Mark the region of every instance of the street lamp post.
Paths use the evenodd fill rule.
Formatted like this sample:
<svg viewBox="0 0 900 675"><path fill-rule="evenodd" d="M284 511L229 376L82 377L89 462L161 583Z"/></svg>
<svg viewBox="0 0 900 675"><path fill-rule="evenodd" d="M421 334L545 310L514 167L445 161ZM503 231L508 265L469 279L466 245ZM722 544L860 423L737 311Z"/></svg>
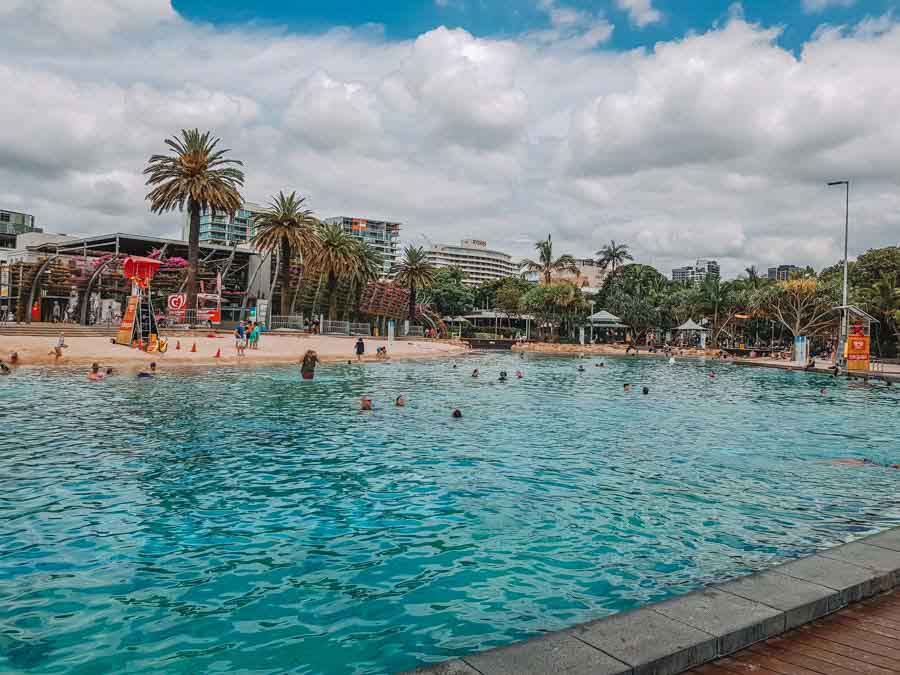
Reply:
<svg viewBox="0 0 900 675"><path fill-rule="evenodd" d="M850 180L828 181L827 186L845 186L845 220L844 243L843 276L842 299L842 314L840 344L840 354L837 361L844 364L844 354L847 337L849 331L848 320L849 315L848 308L848 244L849 222L849 196Z"/></svg>

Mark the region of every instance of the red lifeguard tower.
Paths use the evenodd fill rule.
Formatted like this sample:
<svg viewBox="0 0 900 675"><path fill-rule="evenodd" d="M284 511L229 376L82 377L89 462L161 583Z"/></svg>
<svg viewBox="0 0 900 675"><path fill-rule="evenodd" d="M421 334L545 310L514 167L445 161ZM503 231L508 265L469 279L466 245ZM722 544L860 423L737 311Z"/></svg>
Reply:
<svg viewBox="0 0 900 675"><path fill-rule="evenodd" d="M125 260L123 267L123 275L132 281L132 291L116 339L115 343L140 348L148 351L165 350L160 343L158 327L152 305L150 293L150 282L162 263L158 260L146 257L130 256Z"/></svg>

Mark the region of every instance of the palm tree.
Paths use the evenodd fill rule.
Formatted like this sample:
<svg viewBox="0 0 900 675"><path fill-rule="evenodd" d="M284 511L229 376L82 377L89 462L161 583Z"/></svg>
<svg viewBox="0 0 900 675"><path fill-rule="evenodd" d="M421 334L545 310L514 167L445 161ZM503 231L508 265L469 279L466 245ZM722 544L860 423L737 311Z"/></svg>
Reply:
<svg viewBox="0 0 900 675"><path fill-rule="evenodd" d="M402 258L395 264L394 271L396 281L408 287L410 292L409 299L409 319L412 323L415 318L417 289L426 288L433 283L436 267L428 260L427 255L423 247L406 246Z"/></svg>
<svg viewBox="0 0 900 675"><path fill-rule="evenodd" d="M261 251L279 251L280 261L279 270L281 279L281 312L282 316L290 314L291 299L289 291L291 276L291 259L298 256L303 260L304 256L309 255L318 243L317 222L311 210L303 208L305 199L292 192L288 196L281 191L271 199L268 207L254 217L256 231L252 241L253 245Z"/></svg>
<svg viewBox="0 0 900 675"><path fill-rule="evenodd" d="M611 267L611 271L614 276L617 268L627 261L635 260L629 251L629 244L618 244L613 240L608 244L603 246L596 254L598 257L598 264L604 269Z"/></svg>
<svg viewBox="0 0 900 675"><path fill-rule="evenodd" d="M186 288L188 308L196 308L197 280L199 261L199 227L201 211L207 210L232 214L240 208L243 202L239 189L243 187L244 177L241 160L225 158L228 149L216 149L221 139L212 137L209 130L201 134L197 128L181 131L181 138L174 136L165 140L172 153L167 155L152 155L143 173L147 176L146 186L154 188L146 195L152 213L163 213L177 209L182 212L186 206L189 214L188 261Z"/></svg>
<svg viewBox="0 0 900 675"><path fill-rule="evenodd" d="M355 268L349 279L346 310L349 315L353 308L357 308L363 291L369 283L378 279L383 274L383 257L380 252L366 242L355 240L356 246L356 263Z"/></svg>
<svg viewBox="0 0 900 675"><path fill-rule="evenodd" d="M570 272L574 274L578 274L578 268L573 255L564 254L554 260L551 234L548 234L547 240L536 242L535 247L539 254L538 260L525 259L521 261L520 266L525 273L538 273L547 286L551 283L553 273Z"/></svg>
<svg viewBox="0 0 900 675"><path fill-rule="evenodd" d="M309 259L309 265L316 270L319 276L319 287L324 277L329 295L329 317L333 319L334 309L335 291L339 278L350 277L356 273L359 264L358 251L358 241L345 231L341 224L331 223L321 223L318 227L318 244ZM313 312L315 313L319 295L318 289L313 306Z"/></svg>

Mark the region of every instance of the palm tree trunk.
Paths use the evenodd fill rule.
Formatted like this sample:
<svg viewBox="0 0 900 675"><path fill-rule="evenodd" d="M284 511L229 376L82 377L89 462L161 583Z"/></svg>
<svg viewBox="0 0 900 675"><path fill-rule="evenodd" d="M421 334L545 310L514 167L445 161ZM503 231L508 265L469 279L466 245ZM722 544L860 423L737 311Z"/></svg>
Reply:
<svg viewBox="0 0 900 675"><path fill-rule="evenodd" d="M415 284L410 284L409 311L409 320L411 324L415 322L416 302L416 289Z"/></svg>
<svg viewBox="0 0 900 675"><path fill-rule="evenodd" d="M197 282L199 263L199 236L200 214L200 205L191 198L188 203L189 216L188 261L188 265L186 282L187 306L188 310L197 310Z"/></svg>
<svg viewBox="0 0 900 675"><path fill-rule="evenodd" d="M282 316L287 316L290 312L290 297L291 261L291 252L290 243L286 237L281 240L281 258L282 264L280 272L281 280L281 312Z"/></svg>

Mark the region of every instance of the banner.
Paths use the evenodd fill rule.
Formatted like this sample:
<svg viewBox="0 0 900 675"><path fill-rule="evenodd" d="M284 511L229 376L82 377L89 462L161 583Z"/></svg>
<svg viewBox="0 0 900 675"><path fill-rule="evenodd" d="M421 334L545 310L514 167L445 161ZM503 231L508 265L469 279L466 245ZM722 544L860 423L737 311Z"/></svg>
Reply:
<svg viewBox="0 0 900 675"><path fill-rule="evenodd" d="M255 321L264 325L268 325L269 299L258 299L256 306L256 316Z"/></svg>
<svg viewBox="0 0 900 675"><path fill-rule="evenodd" d="M116 337L116 343L120 345L130 346L132 341L134 321L140 298L139 296L133 295L129 297L123 318Z"/></svg>
<svg viewBox="0 0 900 675"><path fill-rule="evenodd" d="M168 313L171 319L178 321L183 320L185 313L187 301L187 296L183 292L178 294L173 294L168 297L167 305Z"/></svg>

